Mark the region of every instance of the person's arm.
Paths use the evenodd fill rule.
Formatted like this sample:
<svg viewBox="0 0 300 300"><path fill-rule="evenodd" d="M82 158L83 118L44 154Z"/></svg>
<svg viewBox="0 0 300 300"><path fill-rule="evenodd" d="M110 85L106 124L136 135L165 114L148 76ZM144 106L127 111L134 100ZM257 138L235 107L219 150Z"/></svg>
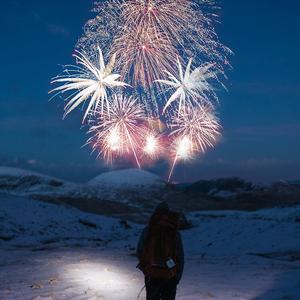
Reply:
<svg viewBox="0 0 300 300"><path fill-rule="evenodd" d="M136 250L136 254L139 260L141 260L143 254L143 250L146 238L147 233L149 228L145 227L142 232L139 238Z"/></svg>
<svg viewBox="0 0 300 300"><path fill-rule="evenodd" d="M184 261L185 263L184 252L183 244L182 240L181 235L178 231L178 237L177 235L178 241L177 245L178 249L178 274L176 279L178 284L180 280L181 280L184 268Z"/></svg>

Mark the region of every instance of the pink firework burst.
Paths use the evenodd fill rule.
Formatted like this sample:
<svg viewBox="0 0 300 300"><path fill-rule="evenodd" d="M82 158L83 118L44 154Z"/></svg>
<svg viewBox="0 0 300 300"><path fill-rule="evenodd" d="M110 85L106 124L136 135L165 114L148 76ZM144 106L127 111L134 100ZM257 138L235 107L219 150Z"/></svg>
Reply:
<svg viewBox="0 0 300 300"><path fill-rule="evenodd" d="M182 113L173 117L172 123L170 124L171 130L170 137L173 137L173 163L168 180L170 180L176 164L180 160L186 160L192 158L195 154L204 153L209 147L213 147L217 143L218 139L221 135L221 126L212 106L210 105L203 106L192 109L188 107L184 109Z"/></svg>
<svg viewBox="0 0 300 300"><path fill-rule="evenodd" d="M142 105L138 103L137 99L130 97L125 97L119 94L114 94L111 105L109 110L105 109L95 113L98 117L96 121L97 123L90 128L89 133L94 134L88 141L92 146L94 151L98 151L100 156L101 154L107 162L112 162L113 158L128 155L133 155L138 167L140 167L139 152L145 138L147 130L145 123L147 119Z"/></svg>

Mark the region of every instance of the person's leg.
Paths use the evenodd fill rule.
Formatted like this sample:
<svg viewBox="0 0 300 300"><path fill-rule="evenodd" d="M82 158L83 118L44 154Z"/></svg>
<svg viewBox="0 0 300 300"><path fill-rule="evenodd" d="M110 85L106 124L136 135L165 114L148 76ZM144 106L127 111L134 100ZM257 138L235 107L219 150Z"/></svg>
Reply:
<svg viewBox="0 0 300 300"><path fill-rule="evenodd" d="M161 300L175 300L176 296L176 292L177 286L176 279L169 279L165 284L162 290Z"/></svg>
<svg viewBox="0 0 300 300"><path fill-rule="evenodd" d="M149 278L145 278L146 294L146 300L160 300L161 298L161 291L162 283L157 279Z"/></svg>

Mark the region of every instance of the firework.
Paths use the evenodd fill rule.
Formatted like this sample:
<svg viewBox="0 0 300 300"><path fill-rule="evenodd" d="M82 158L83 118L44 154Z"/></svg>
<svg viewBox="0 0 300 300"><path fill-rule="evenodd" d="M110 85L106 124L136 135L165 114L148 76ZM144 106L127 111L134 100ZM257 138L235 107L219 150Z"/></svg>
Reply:
<svg viewBox="0 0 300 300"><path fill-rule="evenodd" d="M212 99L218 99L213 87L209 82L209 81L213 79L218 81L217 72L213 69L214 65L212 64L204 64L197 68L192 71L191 70L192 59L190 59L187 65L185 72L183 72L183 68L178 58L177 60L178 68L178 73L177 77L169 72L170 71L165 71L169 78L169 80L157 80L157 82L161 83L168 86L170 90L175 90L168 100L163 109L163 114L174 102L178 101L177 110L179 115L182 111L183 108L196 106L197 107L201 107L204 103L204 105L210 103Z"/></svg>
<svg viewBox="0 0 300 300"><path fill-rule="evenodd" d="M216 143L221 134L220 132L221 128L218 118L215 115L212 106L207 105L194 109L187 108L178 116L174 117L173 122L170 126L172 130L170 136L174 138L173 144L174 156L172 167L169 176L169 181L171 177L175 166L178 160L184 160L192 158L195 154L204 153L209 147L213 147Z"/></svg>
<svg viewBox="0 0 300 300"><path fill-rule="evenodd" d="M78 66L71 66L71 69L66 69L62 75L54 79L51 83L62 83L62 85L52 90L51 92L65 93L71 91L76 91L67 98L67 103L65 107L65 116L88 99L90 99L89 103L83 118L83 122L86 119L87 115L96 110L101 106L101 112L106 107L109 113L109 109L108 90L114 88L127 86L127 84L121 81L119 81L120 75L112 73L115 60L115 56L112 57L108 65L105 66L103 55L101 50L98 46L98 50L94 63L91 57L86 56L86 54L78 51L74 56L77 60Z"/></svg>
<svg viewBox="0 0 300 300"><path fill-rule="evenodd" d="M151 127L151 130L157 133L162 133L166 130L166 126L165 123L164 123L159 119L161 118L148 118L148 125L150 129Z"/></svg>
<svg viewBox="0 0 300 300"><path fill-rule="evenodd" d="M146 137L146 142L145 144L144 151L146 154L150 156L155 155L155 153L157 153L158 142L154 135L150 134Z"/></svg>
<svg viewBox="0 0 300 300"><path fill-rule="evenodd" d="M93 150L99 152L108 162L112 162L113 158L128 155L133 155L139 168L140 166L140 162L138 157L141 145L143 145L143 141L145 137L146 131L145 123L146 119L143 107L138 103L137 99L130 97L127 98L122 95L118 94L113 96L113 99L109 112L106 107L103 111L97 111L96 114L98 118L95 125L91 127L89 132L94 135L89 139L88 143L92 144Z"/></svg>
<svg viewBox="0 0 300 300"><path fill-rule="evenodd" d="M175 1L157 1L133 1L125 1L122 6L122 13L121 18L123 22L123 28L117 36L113 44L113 52L116 49L119 60L119 64L121 72L124 76L129 75L134 86L140 85L145 88L150 88L156 78L160 78L164 69L173 70L173 65L172 61L178 52L174 44L171 37L172 28L176 28L176 24L178 19L178 8Z"/></svg>
<svg viewBox="0 0 300 300"><path fill-rule="evenodd" d="M97 1L92 11L97 14L95 18L88 20L84 27L84 33L82 37L80 37L76 45L76 49L92 55L97 51L98 45L105 45L106 50L107 49L111 48L112 43L115 36L120 29L121 31L122 25L120 22L122 0L111 0L107 1ZM107 50L104 54L105 57L109 59Z"/></svg>
<svg viewBox="0 0 300 300"><path fill-rule="evenodd" d="M178 160L187 160L206 151L210 147L214 146L220 134L220 124L214 113L214 108L219 101L215 88L215 83L223 85L221 81L225 78L225 66L229 64L230 50L220 42L214 28L216 16L213 11L215 0L106 0L97 2L94 11L98 15L93 19L88 21L84 28L84 34L77 43L77 51L75 55L77 66L67 66L62 75L55 78L52 82L61 85L50 92L67 95L64 116L87 102L87 106L83 118L84 122L88 117L92 137L87 141L92 145L93 151L97 151L107 162L111 162L116 158L134 158L138 167L142 166L140 160L155 160L166 152L163 148L168 146L173 158L169 181ZM129 85L132 86L130 98L120 93L120 89ZM104 53L98 46L104 46ZM212 14L204 13L204 9ZM109 62L106 66L105 61Z"/></svg>
<svg viewBox="0 0 300 300"><path fill-rule="evenodd" d="M144 144L143 152L146 157L151 159L152 161L158 158L158 157L162 155L163 151L163 146L162 148L161 140L160 136L156 133L152 131L149 131L146 136Z"/></svg>
<svg viewBox="0 0 300 300"><path fill-rule="evenodd" d="M107 45L107 53L111 55L117 52L117 68L120 73L132 86L144 88L149 97L153 81L164 77L163 70L174 73L174 62L179 53L184 62L192 55L199 65L204 61L214 63L216 68L223 74L223 66L229 63L227 58L232 52L220 42L213 26L216 14L203 14L203 7L209 11L213 7L214 1L208 0L199 0L195 1L185 0L178 1L170 0L108 0L96 4L97 17L87 23L85 27L85 34L80 40L79 46L84 48L94 48L96 44L100 42Z"/></svg>
<svg viewBox="0 0 300 300"><path fill-rule="evenodd" d="M173 70L173 65L172 61L177 53L174 47L163 33L158 34L155 30L151 29L144 30L140 28L139 32L132 30L125 31L121 36L116 38L114 44L112 52L115 53L118 58L118 62L117 66L123 78L128 78L128 82L133 86L136 87L140 86L149 90L155 80L163 76L163 70Z"/></svg>

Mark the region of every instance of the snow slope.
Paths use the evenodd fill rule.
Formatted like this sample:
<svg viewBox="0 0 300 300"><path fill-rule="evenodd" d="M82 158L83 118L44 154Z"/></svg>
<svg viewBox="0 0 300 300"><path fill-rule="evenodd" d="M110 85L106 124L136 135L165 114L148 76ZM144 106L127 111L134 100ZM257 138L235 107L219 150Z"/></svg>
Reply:
<svg viewBox="0 0 300 300"><path fill-rule="evenodd" d="M0 195L0 247L30 247L43 246L52 247L56 246L77 245L85 246L90 245L104 245L110 241L124 239L128 236L128 232L119 220L97 215L84 213L74 208L40 202L26 197L21 197L5 195Z"/></svg>
<svg viewBox="0 0 300 300"><path fill-rule="evenodd" d="M4 167L0 167L0 186L1 192L7 192L22 195L42 194L47 193L65 193L70 190L74 188L74 185L68 182L52 177L44 175L30 171L16 168Z"/></svg>
<svg viewBox="0 0 300 300"><path fill-rule="evenodd" d="M132 187L136 188L151 187L161 187L165 186L165 182L158 176L149 172L139 169L125 169L127 170L122 170L107 172L100 175L90 181L89 184L95 186L102 186L118 188L125 188Z"/></svg>
<svg viewBox="0 0 300 300"><path fill-rule="evenodd" d="M288 208L278 208L263 210L257 212L219 211L190 213L189 217L192 221L195 227L185 232L185 237L189 246L189 251L193 254L212 257L231 257L236 258L243 255L261 254L279 252L287 252L300 251L300 206Z"/></svg>
<svg viewBox="0 0 300 300"><path fill-rule="evenodd" d="M60 182L61 180L58 179L50 176L40 174L40 173L35 172L23 169L17 168L0 166L0 175L2 178L5 177L23 177L34 176L43 178L46 180L55 180Z"/></svg>
<svg viewBox="0 0 300 300"><path fill-rule="evenodd" d="M166 188L166 184L161 177L146 171L139 169L126 169L116 171L106 172L89 181L86 187L91 192L92 190L94 195L101 195L104 199L116 201L132 205L135 207L143 206L145 202L153 201L159 197L164 193L163 189Z"/></svg>

